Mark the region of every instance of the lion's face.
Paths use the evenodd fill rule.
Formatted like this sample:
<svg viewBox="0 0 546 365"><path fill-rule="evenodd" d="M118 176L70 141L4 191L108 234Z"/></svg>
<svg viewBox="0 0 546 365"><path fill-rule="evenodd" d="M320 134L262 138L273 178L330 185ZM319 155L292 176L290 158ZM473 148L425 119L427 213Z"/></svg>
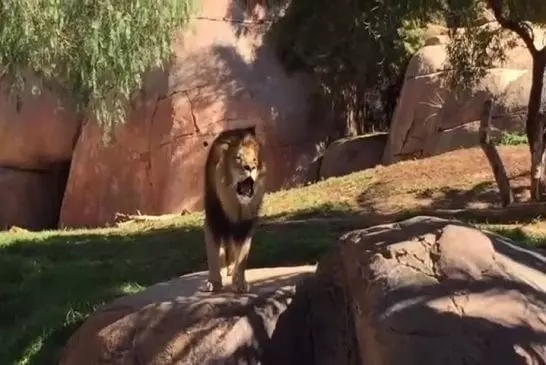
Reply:
<svg viewBox="0 0 546 365"><path fill-rule="evenodd" d="M259 172L259 146L253 138L249 137L245 137L239 144L232 149L230 158L229 159L229 169L237 197L241 204L247 204L251 202L255 192L255 184L258 178Z"/></svg>

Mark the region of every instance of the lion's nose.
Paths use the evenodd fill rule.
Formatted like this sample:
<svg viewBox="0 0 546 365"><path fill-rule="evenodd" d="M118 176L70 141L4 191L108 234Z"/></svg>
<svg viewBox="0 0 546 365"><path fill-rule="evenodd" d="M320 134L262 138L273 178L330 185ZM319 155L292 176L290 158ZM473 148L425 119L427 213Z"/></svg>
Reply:
<svg viewBox="0 0 546 365"><path fill-rule="evenodd" d="M244 171L245 170L249 172L253 171L252 170L251 166L249 165L244 165L243 169L244 167Z"/></svg>

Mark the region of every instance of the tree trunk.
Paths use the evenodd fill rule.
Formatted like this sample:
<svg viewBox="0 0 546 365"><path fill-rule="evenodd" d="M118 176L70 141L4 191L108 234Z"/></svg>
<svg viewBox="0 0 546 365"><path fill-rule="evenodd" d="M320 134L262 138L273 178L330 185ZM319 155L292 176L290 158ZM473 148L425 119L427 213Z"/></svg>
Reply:
<svg viewBox="0 0 546 365"><path fill-rule="evenodd" d="M541 201L544 190L543 181L543 176L545 172L544 166L546 161L544 138L544 120L539 115L542 93L544 72L546 67L546 48L545 48L533 55L533 59L532 82L528 107L528 112L526 124L526 131L529 142L531 155L531 199L537 201Z"/></svg>
<svg viewBox="0 0 546 365"><path fill-rule="evenodd" d="M357 97L356 92L356 88L353 84L348 91L346 88L343 92L343 99L345 110L345 123L346 127L345 132L345 137L354 137L359 136L360 132L357 108L358 108Z"/></svg>
<svg viewBox="0 0 546 365"><path fill-rule="evenodd" d="M480 122L480 144L486 156L493 171L494 176L500 192L502 204L505 207L513 203L514 199L509 180L501 158L494 144L491 140L490 131L491 133L491 119L493 107L493 104L491 100L487 100L484 106Z"/></svg>

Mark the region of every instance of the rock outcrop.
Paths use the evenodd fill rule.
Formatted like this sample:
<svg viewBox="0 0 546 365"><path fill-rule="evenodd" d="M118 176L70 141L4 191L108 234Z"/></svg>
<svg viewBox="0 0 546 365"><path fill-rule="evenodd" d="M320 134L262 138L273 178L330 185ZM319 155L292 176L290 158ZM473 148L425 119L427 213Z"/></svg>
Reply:
<svg viewBox="0 0 546 365"><path fill-rule="evenodd" d="M10 95L10 87L5 79L0 80L0 166L36 171L37 170L44 171L54 164L71 160L74 146L80 129L80 123L71 111L56 94L53 90L28 73L25 79L27 83L23 92L17 100L14 95Z"/></svg>
<svg viewBox="0 0 546 365"><path fill-rule="evenodd" d="M161 365L204 364L323 364L426 365L431 364L502 365L543 364L546 359L546 258L537 252L517 247L508 239L481 231L459 221L420 216L400 222L349 232L323 258L316 269L312 266L248 270L248 279L254 283L251 294L238 295L230 291L214 294L195 292L206 278L206 272L192 274L153 286L139 293L120 298L98 310L74 333L64 350L60 365L105 363L110 365L149 364Z"/></svg>
<svg viewBox="0 0 546 365"><path fill-rule="evenodd" d="M344 267L344 280L352 306L362 363L378 365L443 364L543 364L546 358L546 258L533 251L528 251L513 245L510 241L501 237L484 233L461 222L429 217L416 217L405 221L347 233L341 240L336 254Z"/></svg>
<svg viewBox="0 0 546 365"><path fill-rule="evenodd" d="M450 42L450 38L435 28L430 31L430 38L425 41L425 45L411 59L406 70L404 84L391 123L388 142L383 156L383 164L388 165L401 160L426 157L461 148L479 145L478 131L480 118L485 100L492 97L496 98L492 118L493 136L499 136L502 130L516 132L523 132L531 83L531 56L525 45L514 36L506 40L507 45L510 39L516 41L513 48L507 47L505 62L496 61L479 84L464 96L458 97L446 86L446 74L445 70L447 59L446 45ZM539 46L545 42L542 30L535 30L535 41ZM486 26L494 26L494 22Z"/></svg>
<svg viewBox="0 0 546 365"><path fill-rule="evenodd" d="M11 95L9 85L5 79L0 79L0 199L1 203L0 214L0 230L12 225L16 225L31 229L56 228L67 176L66 170L70 162L74 145L79 133L80 123L48 86L44 85L31 75L26 74L27 86L18 99Z"/></svg>
<svg viewBox="0 0 546 365"><path fill-rule="evenodd" d="M111 222L116 212L157 214L172 213L201 208L202 172L208 147L219 131L255 124L268 152L268 191L306 182L318 152L316 144L329 133L322 128L321 118L312 118L311 113L317 111L310 101L313 88L310 77L300 74L288 76L277 59L270 44L264 42L263 36L267 29L266 23L249 21L243 25L241 12L231 0L206 0L187 30L178 34L174 46L174 60L165 73L158 72L149 76L144 90L125 124L118 129L115 143L105 149L99 146L100 132L95 122L89 121L84 127L75 149L72 166L61 214L61 226L96 226Z"/></svg>
<svg viewBox="0 0 546 365"><path fill-rule="evenodd" d="M36 189L26 199L22 184L11 198L15 210L2 209L0 228L17 222L29 228L77 227L102 226L113 221L116 212L156 214L174 213L201 208L202 170L208 147L217 134L224 130L256 124L267 147L269 167L268 191L302 184L317 177L318 145L329 133L326 115L312 97L316 86L309 75L299 74L288 75L278 60L273 47L263 39L268 27L267 13L258 4L249 18L233 0L205 0L198 2L200 6L187 29L174 35L172 63L163 71L153 71L146 75L143 88L132 102L125 124L118 126L113 144L104 148L100 147L101 131L93 119L81 122L57 96L55 90L39 85L29 77L27 91L20 100L9 99L6 82L0 83L0 168L15 169L0 181L0 191L11 192L16 181L27 182L31 172L40 172L31 178ZM45 187L51 186L50 173L72 162L68 182L58 179L62 191L57 201L51 203ZM60 218L51 226L52 216Z"/></svg>
<svg viewBox="0 0 546 365"><path fill-rule="evenodd" d="M191 274L169 282L153 286L135 295L121 298L97 311L71 338L60 361L60 365L112 364L152 364L157 365L192 364L258 364L264 355L272 356L268 347L277 322L282 320L283 314L296 293L296 285L315 271L313 265L303 267L249 270L246 275L253 286L252 293L240 295L228 291L213 295L196 291L206 278L206 273ZM281 324L287 336L298 331L298 325ZM305 342L300 340L299 355L305 352ZM306 315L305 311L298 310L299 318L304 319Z"/></svg>
<svg viewBox="0 0 546 365"><path fill-rule="evenodd" d="M346 175L356 171L360 171L374 167L381 163L384 150L388 134L384 133L376 133L374 134L342 139L336 141L329 145L323 155L320 170L320 178L325 179L332 177Z"/></svg>

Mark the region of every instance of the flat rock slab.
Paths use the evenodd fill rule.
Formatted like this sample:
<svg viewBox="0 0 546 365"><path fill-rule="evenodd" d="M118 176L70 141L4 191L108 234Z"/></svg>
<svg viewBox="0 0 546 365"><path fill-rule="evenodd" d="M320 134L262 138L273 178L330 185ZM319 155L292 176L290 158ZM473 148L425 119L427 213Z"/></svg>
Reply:
<svg viewBox="0 0 546 365"><path fill-rule="evenodd" d="M426 365L447 364L484 365L546 364L546 258L537 252L517 247L508 239L481 231L458 221L420 216L408 220L351 232L343 236L333 255L343 266L344 275L339 275L338 268L330 269L332 258L319 264L317 271L337 274L346 290L352 308L361 363L377 365Z"/></svg>
<svg viewBox="0 0 546 365"><path fill-rule="evenodd" d="M212 294L197 291L207 277L207 272L195 273L152 286L139 293L120 298L94 312L73 335L65 348L60 365L113 364L119 365L140 364L152 365L193 364L259 364L275 328L277 320L286 309L296 292L296 284L314 274L315 266L299 266L295 267L254 269L247 270L246 278L252 286L251 292L246 294L230 292L229 278L224 278L228 284L222 293Z"/></svg>

